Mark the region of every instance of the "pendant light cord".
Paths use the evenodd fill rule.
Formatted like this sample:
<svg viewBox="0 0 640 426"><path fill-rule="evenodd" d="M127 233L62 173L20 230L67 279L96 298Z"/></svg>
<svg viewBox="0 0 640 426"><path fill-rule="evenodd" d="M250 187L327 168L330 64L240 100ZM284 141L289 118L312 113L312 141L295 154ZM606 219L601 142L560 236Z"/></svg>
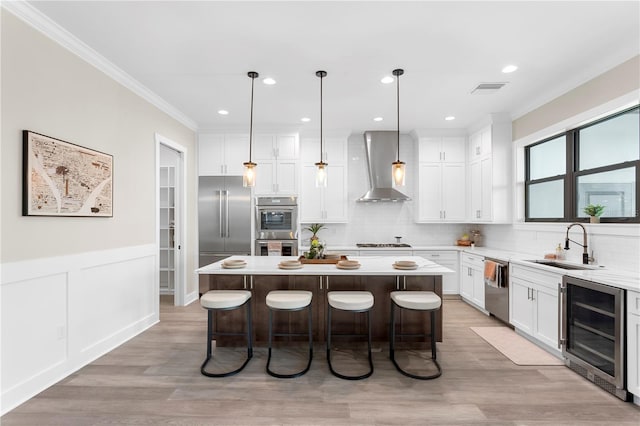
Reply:
<svg viewBox="0 0 640 426"><path fill-rule="evenodd" d="M250 115L250 130L249 153L249 161L251 164L252 160L252 137L253 131L252 133L253 114L254 92L254 82L255 78L259 75L255 72L249 72L249 77L251 77L251 101L250 106L251 104Z"/></svg>
<svg viewBox="0 0 640 426"><path fill-rule="evenodd" d="M400 160L399 155L400 147L399 143L400 139L400 130L399 119L400 115L399 110L400 105L399 94L399 76L402 74L398 74L396 78L397 86L397 161L399 162Z"/></svg>
<svg viewBox="0 0 640 426"><path fill-rule="evenodd" d="M327 71L317 71L316 74L320 79L320 164L323 164L323 125L323 78L327 75Z"/></svg>

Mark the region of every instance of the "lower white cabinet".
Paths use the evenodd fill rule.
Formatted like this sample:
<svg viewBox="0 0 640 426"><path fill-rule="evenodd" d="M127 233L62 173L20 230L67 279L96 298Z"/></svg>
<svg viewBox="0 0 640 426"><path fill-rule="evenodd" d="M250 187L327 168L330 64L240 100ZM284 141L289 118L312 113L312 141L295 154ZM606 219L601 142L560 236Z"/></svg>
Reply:
<svg viewBox="0 0 640 426"><path fill-rule="evenodd" d="M558 326L559 322L558 307L558 286L562 281L562 275L523 266L511 264L510 279L510 290L509 294L510 302L510 323L516 328L543 344L546 349L558 355L562 354L558 345Z"/></svg>
<svg viewBox="0 0 640 426"><path fill-rule="evenodd" d="M636 396L636 401L640 400L640 293L632 291L627 291L627 382L627 390Z"/></svg>
<svg viewBox="0 0 640 426"><path fill-rule="evenodd" d="M459 268L458 251L413 251L414 256L419 256L432 261L452 270L456 273L452 274L445 274L442 279L443 287L443 294L460 294L459 285Z"/></svg>
<svg viewBox="0 0 640 426"><path fill-rule="evenodd" d="M472 303L480 308L484 309L484 300L485 296L484 287L484 257L466 253L461 253L460 284L460 295L467 301Z"/></svg>

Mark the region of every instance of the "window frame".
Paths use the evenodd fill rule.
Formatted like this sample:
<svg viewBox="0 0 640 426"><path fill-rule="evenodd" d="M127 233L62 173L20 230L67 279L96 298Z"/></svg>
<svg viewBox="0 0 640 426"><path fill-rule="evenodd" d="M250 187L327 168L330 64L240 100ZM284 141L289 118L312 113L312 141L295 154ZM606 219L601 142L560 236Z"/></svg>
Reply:
<svg viewBox="0 0 640 426"><path fill-rule="evenodd" d="M533 143L524 147L525 165L524 200L524 221L530 223L588 222L590 217L579 217L577 212L578 198L577 190L579 177L629 168L635 168L635 217L601 217L601 223L640 223L639 205L640 199L640 159L612 164L584 170L578 170L580 143L579 145L580 131L638 109L638 123L640 135L640 105L636 105L606 116L588 123L554 135ZM565 136L565 147L566 165L564 174L531 180L530 155L531 148L558 138ZM530 186L535 184L559 180L564 179L564 199L563 206L564 212L563 217L545 218L533 218L529 217Z"/></svg>

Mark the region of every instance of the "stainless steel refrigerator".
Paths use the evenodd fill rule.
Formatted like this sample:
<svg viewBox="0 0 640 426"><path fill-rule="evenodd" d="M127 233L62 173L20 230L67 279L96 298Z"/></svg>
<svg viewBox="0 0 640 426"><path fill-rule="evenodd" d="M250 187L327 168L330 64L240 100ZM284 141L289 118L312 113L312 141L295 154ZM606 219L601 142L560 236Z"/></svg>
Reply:
<svg viewBox="0 0 640 426"><path fill-rule="evenodd" d="M242 177L220 176L200 176L199 180L198 199L199 255L199 266L201 267L232 255L249 255L251 251L251 189L243 187ZM200 292L208 291L208 281L205 276L200 279Z"/></svg>

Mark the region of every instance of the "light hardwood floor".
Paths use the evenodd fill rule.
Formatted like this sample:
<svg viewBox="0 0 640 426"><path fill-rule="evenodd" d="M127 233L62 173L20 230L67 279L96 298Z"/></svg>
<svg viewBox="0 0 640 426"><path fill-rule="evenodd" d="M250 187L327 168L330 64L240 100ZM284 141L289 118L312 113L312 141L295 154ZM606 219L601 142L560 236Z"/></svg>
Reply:
<svg viewBox="0 0 640 426"><path fill-rule="evenodd" d="M470 330L470 326L500 325L497 321L482 314L459 300L444 300L444 341L438 344L438 355L444 374L433 381L418 381L401 376L392 366L384 350L374 353L375 372L368 380L352 382L341 380L329 374L323 347L317 347L310 372L301 378L285 380L272 378L264 372L267 351L259 347L246 370L231 378L215 379L202 376L199 370L205 351L206 315L197 302L185 308L174 308L166 299L161 302L161 322L145 332L36 396L0 419L1 425L102 425L113 424L238 425L261 424L275 425L432 424L463 425L640 425L640 407L616 399L563 366L543 367L522 367L514 364Z"/></svg>

